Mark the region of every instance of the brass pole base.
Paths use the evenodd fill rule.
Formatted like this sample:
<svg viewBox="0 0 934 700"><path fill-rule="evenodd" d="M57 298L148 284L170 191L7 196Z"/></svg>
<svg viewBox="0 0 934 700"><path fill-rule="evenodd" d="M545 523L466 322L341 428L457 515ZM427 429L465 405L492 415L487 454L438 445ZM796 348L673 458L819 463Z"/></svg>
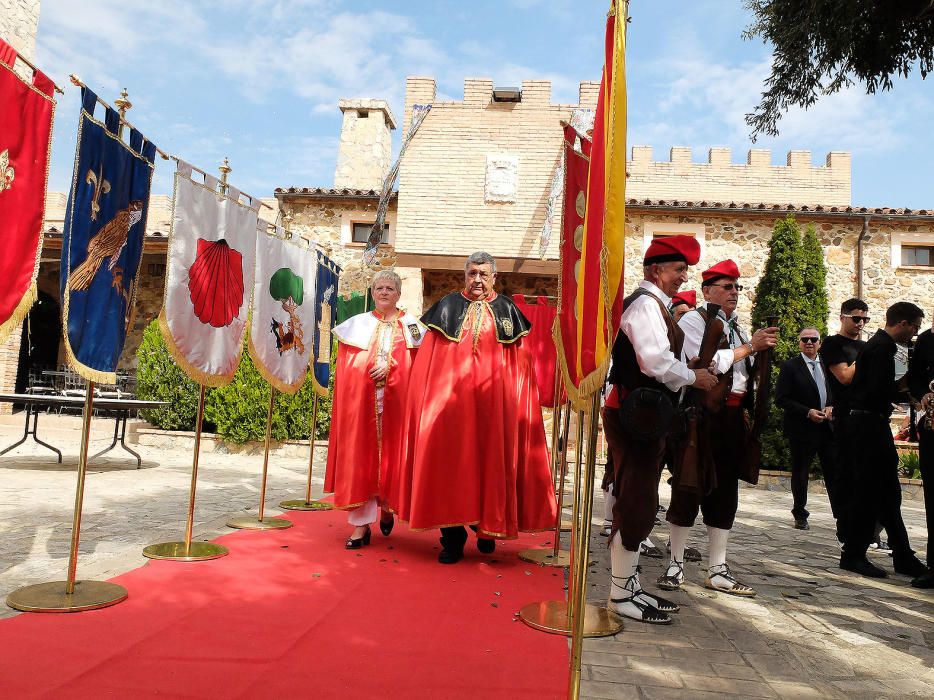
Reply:
<svg viewBox="0 0 934 700"><path fill-rule="evenodd" d="M184 541L176 541L151 545L144 548L142 553L146 558L187 562L202 561L220 558L229 554L228 548L218 544L207 542L200 542L192 541L187 548Z"/></svg>
<svg viewBox="0 0 934 700"><path fill-rule="evenodd" d="M572 622L568 615L567 602L554 600L528 604L520 610L519 615L523 622L535 629L549 633L567 636L571 636L572 632L571 628ZM623 629L623 622L618 616L603 607L587 604L585 610L583 637L598 637L611 636Z"/></svg>
<svg viewBox="0 0 934 700"><path fill-rule="evenodd" d="M129 596L125 587L112 583L99 581L76 581L74 592L70 594L66 593L67 581L56 581L28 586L16 590L9 594L6 600L8 606L20 611L61 613L86 611L108 607L121 602Z"/></svg>
<svg viewBox="0 0 934 700"><path fill-rule="evenodd" d="M570 566L570 553L564 550L559 550L557 556L554 555L554 550L550 547L545 549L538 548L523 550L518 553L518 557L522 560L544 566L567 568Z"/></svg>
<svg viewBox="0 0 934 700"><path fill-rule="evenodd" d="M280 502L279 506L284 509L306 511L327 511L333 509L333 505L326 502L315 500L307 501L303 499L296 499L294 500L287 500Z"/></svg>
<svg viewBox="0 0 934 700"><path fill-rule="evenodd" d="M293 526L292 522L283 518L265 517L261 520L254 516L236 516L227 521L227 526L236 529L251 529L258 530L285 529Z"/></svg>

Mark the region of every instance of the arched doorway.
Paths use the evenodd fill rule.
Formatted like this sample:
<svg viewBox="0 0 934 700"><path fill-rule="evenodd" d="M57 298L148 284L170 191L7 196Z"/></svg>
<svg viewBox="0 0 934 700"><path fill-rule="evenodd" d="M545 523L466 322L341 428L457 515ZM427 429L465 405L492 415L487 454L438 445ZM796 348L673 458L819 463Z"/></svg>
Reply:
<svg viewBox="0 0 934 700"><path fill-rule="evenodd" d="M31 372L36 376L43 370L56 368L59 355L59 347L62 331L60 306L56 298L39 289L37 302L33 306L23 324L15 390L22 393L28 386Z"/></svg>

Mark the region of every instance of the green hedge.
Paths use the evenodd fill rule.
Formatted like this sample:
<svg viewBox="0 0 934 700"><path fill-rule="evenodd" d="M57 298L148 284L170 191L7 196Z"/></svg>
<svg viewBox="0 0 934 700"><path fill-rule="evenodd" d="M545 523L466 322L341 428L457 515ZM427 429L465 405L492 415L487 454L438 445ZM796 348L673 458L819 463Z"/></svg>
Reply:
<svg viewBox="0 0 934 700"><path fill-rule="evenodd" d="M171 405L163 409L143 412L144 417L155 426L168 430L194 430L199 390L199 386L183 373L166 348L156 320L146 328L138 351L137 392L140 399L169 401ZM245 349L240 364L231 385L206 391L204 430L213 429L218 436L235 443L264 440L270 387L261 377ZM275 440L308 439L313 405L313 390L310 372L301 390L293 395L277 393L271 434ZM331 399L318 397L318 420L316 434L317 439L326 438L329 432Z"/></svg>

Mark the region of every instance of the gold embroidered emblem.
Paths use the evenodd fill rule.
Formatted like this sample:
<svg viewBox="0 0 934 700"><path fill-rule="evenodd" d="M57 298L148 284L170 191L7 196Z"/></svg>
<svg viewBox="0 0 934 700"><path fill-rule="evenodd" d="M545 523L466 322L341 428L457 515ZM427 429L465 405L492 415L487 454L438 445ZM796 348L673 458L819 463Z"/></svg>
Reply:
<svg viewBox="0 0 934 700"><path fill-rule="evenodd" d="M0 153L0 192L3 192L4 190L11 189L15 174L14 169L10 164L8 148Z"/></svg>
<svg viewBox="0 0 934 700"><path fill-rule="evenodd" d="M98 233L91 237L87 246L87 258L70 274L68 287L77 291L85 291L89 289L98 272L101 265L106 258L111 258L107 266L112 276L112 286L129 302L131 298L132 286L125 288L123 283L124 269L118 264L121 253L126 245L130 228L141 220L143 201L133 199L126 208L119 211L114 215L113 219L99 229Z"/></svg>
<svg viewBox="0 0 934 700"><path fill-rule="evenodd" d="M415 341L418 341L421 337L420 329L418 328L417 324L408 324L408 327L410 334Z"/></svg>
<svg viewBox="0 0 934 700"><path fill-rule="evenodd" d="M507 337L512 337L514 328L511 319L503 319L502 324L504 331Z"/></svg>
<svg viewBox="0 0 934 700"><path fill-rule="evenodd" d="M94 186L94 191L91 203L91 213L90 217L92 221L96 221L100 208L100 199L103 194L109 193L111 189L111 185L109 181L103 178L102 165L101 163L99 175L91 170L88 170L86 177L86 183Z"/></svg>
<svg viewBox="0 0 934 700"><path fill-rule="evenodd" d="M318 351L316 363L329 363L331 352L331 319L332 311L329 299L333 296L335 290L334 285L330 285L322 296L322 301L320 305L320 320L318 324L319 337L318 344Z"/></svg>

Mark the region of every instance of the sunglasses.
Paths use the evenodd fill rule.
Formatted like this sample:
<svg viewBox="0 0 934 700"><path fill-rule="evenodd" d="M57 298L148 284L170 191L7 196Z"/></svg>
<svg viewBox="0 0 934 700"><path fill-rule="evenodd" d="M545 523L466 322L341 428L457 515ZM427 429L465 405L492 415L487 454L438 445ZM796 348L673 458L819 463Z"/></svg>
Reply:
<svg viewBox="0 0 934 700"><path fill-rule="evenodd" d="M799 342L807 344L814 344L819 342L821 340L817 337L799 337Z"/></svg>
<svg viewBox="0 0 934 700"><path fill-rule="evenodd" d="M743 291L744 286L738 284L729 283L725 284L712 284L708 286L720 287L725 290L730 291L735 290L739 292Z"/></svg>
<svg viewBox="0 0 934 700"><path fill-rule="evenodd" d="M844 314L843 316L852 320L852 322L857 324L862 323L867 323L871 320L869 316L860 316L848 315Z"/></svg>

